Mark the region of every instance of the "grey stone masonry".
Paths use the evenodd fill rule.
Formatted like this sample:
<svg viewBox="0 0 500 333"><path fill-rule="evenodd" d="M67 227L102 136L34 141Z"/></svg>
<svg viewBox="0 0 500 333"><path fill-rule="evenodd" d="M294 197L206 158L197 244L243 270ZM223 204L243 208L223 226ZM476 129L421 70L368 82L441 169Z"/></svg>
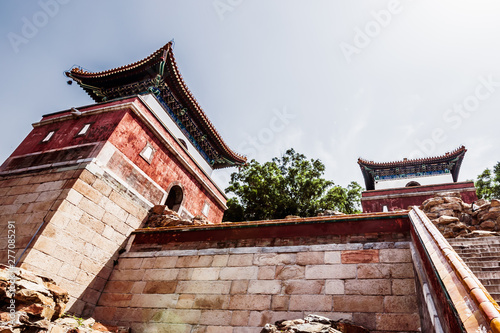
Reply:
<svg viewBox="0 0 500 333"><path fill-rule="evenodd" d="M448 239L448 241L473 272L480 280L497 303L500 302L500 237L482 237L484 238L463 239Z"/></svg>

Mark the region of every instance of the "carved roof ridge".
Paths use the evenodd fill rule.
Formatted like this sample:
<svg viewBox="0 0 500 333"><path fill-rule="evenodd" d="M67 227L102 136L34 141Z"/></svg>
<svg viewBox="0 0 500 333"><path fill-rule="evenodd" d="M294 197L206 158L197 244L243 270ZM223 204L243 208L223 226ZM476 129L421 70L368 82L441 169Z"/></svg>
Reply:
<svg viewBox="0 0 500 333"><path fill-rule="evenodd" d="M433 157L429 157L414 159L406 159L398 161L388 162L379 162L369 161L362 158L358 158L358 164L363 166L384 167L398 167L402 166L420 164L433 163L437 163L451 160L465 153L467 150L464 145L450 152L445 153L444 155Z"/></svg>

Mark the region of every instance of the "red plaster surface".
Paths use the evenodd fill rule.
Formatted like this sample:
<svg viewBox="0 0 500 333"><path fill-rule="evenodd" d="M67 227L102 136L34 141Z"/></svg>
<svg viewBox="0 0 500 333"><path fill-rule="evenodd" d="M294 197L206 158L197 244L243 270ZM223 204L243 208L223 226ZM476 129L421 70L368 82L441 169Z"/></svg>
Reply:
<svg viewBox="0 0 500 333"><path fill-rule="evenodd" d="M142 111L155 127L176 149L223 202L227 201L223 194L202 171L171 135L162 126L137 97L106 103L104 103L78 108L80 112L86 112L112 106L119 107L116 111L105 112L98 114L54 122L34 128L13 153L11 157L57 149L88 143L109 141L129 159L164 189L168 191L172 185L181 185L184 194L183 205L190 213L195 215L200 214L206 201L210 206L208 220L215 223L221 222L224 210L212 195L202 187L199 183L167 148L155 136L139 118L130 110L125 105L121 108L118 106L132 102ZM139 155L148 141L156 150L151 165ZM44 116L42 120L50 120L69 115L71 112L61 112L50 115ZM86 123L93 123L85 136L76 136ZM51 130L57 130L49 142L43 143L41 142ZM9 170L16 167L9 164Z"/></svg>
<svg viewBox="0 0 500 333"><path fill-rule="evenodd" d="M211 222L217 223L221 221L224 210L178 160L155 136L147 127L136 115L129 111L123 118L109 139L113 145L143 171L163 188L168 191L172 185L180 184L183 189L184 198L182 204L190 213L195 215L200 214L205 202L208 201L210 206L209 213L207 218ZM152 145L155 150L154 156L150 164L139 155L148 142ZM177 146L177 151L182 151L175 140L161 126L153 117L156 127L165 135L172 145ZM224 201L226 201L221 192L214 187L209 180L194 163L190 163L193 167L206 181L213 188L215 192L220 194L220 198ZM185 159L189 161L191 158L185 153ZM150 111L146 111L148 115Z"/></svg>
<svg viewBox="0 0 500 333"><path fill-rule="evenodd" d="M363 212L367 213L376 212L380 212L383 210L383 206L386 205L389 211L396 209L406 209L410 206L420 206L422 202L440 192L453 191L459 190L463 201L469 203L471 203L478 200L473 182L461 182L459 183L455 183L432 185L379 190L366 191L362 193L362 198L361 200ZM383 198L374 199L370 200L371 197L375 197L380 196ZM431 194L419 194L419 192L431 192Z"/></svg>
<svg viewBox="0 0 500 333"><path fill-rule="evenodd" d="M52 123L34 128L16 149L11 156L17 156L36 152L40 152L82 144L95 142L106 141L120 121L126 111L122 110L123 111L111 112L71 119L66 121ZM86 123L93 123L89 129L87 134L83 136L76 136ZM45 143L41 142L52 129L56 131L51 139ZM42 120L48 119L45 116Z"/></svg>

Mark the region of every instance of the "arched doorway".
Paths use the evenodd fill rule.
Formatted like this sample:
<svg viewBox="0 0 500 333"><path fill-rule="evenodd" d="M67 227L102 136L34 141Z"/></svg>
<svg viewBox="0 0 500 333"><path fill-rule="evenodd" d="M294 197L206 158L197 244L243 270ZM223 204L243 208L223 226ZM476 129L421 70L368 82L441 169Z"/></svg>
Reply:
<svg viewBox="0 0 500 333"><path fill-rule="evenodd" d="M174 185L170 190L166 200L165 205L170 209L174 211L178 212L180 207L183 200L183 192L181 186L177 185Z"/></svg>
<svg viewBox="0 0 500 333"><path fill-rule="evenodd" d="M407 183L405 187L421 186L420 183L419 183L415 181L409 181L411 182Z"/></svg>

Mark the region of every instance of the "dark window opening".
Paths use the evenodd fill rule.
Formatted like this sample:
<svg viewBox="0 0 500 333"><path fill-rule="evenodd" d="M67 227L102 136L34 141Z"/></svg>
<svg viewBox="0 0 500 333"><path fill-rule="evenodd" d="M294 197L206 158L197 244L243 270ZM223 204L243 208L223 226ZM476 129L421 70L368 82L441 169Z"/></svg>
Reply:
<svg viewBox="0 0 500 333"><path fill-rule="evenodd" d="M181 187L177 185L174 185L170 190L166 200L165 205L170 209L177 212L179 211L183 198L183 192Z"/></svg>
<svg viewBox="0 0 500 333"><path fill-rule="evenodd" d="M420 183L419 183L415 181L409 181L411 182L407 183L405 187L421 186Z"/></svg>

